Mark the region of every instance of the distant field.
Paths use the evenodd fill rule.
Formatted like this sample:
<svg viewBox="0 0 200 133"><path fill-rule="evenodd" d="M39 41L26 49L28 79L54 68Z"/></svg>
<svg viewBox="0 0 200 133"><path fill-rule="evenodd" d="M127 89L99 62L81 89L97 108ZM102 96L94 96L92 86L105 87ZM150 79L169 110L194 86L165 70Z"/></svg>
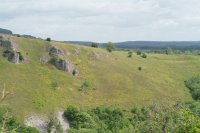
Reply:
<svg viewBox="0 0 200 133"><path fill-rule="evenodd" d="M38 40L20 38L16 38L16 41L20 44L18 48L26 58L26 64L14 65L1 56L0 59L0 88L3 88L4 83L6 86L6 91L10 92L4 103L12 109L19 119L23 120L25 116L31 113L51 113L55 109L64 108L70 104L75 104L84 108L88 108L100 105L110 105L130 108L134 105L149 105L156 101L165 104L172 104L178 100L187 101L192 99L187 88L184 86L184 81L198 74L200 70L200 56L184 55L169 55L147 54L147 59L142 58L134 53L132 58L127 58L127 52L120 51L109 53L104 49L99 49L56 42L49 42ZM65 73L48 64L42 64L39 60L41 56L47 56L48 52L44 49L50 44L55 45L64 50L69 54L65 58L77 65L75 66L80 71L80 75L76 77ZM78 91L85 80L90 83L90 90L86 92ZM59 89L55 90L52 86L54 83L58 83ZM137 70L139 66L143 67L141 71Z"/></svg>

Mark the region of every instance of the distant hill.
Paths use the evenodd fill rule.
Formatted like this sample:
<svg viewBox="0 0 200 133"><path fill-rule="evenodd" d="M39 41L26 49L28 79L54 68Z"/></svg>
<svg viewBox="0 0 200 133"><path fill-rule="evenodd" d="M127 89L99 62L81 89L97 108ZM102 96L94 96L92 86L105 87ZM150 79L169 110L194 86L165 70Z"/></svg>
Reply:
<svg viewBox="0 0 200 133"><path fill-rule="evenodd" d="M168 48L169 47L175 50L200 50L200 41L129 41L125 42L116 42L115 44L117 49L130 49L135 50L139 49L144 50L163 50ZM90 46L92 42L88 42L74 41L65 41L65 43L79 44L82 45L86 46ZM105 47L106 45L106 43L99 43L100 47Z"/></svg>
<svg viewBox="0 0 200 133"><path fill-rule="evenodd" d="M12 31L5 29L0 28L0 33L5 34L12 34Z"/></svg>

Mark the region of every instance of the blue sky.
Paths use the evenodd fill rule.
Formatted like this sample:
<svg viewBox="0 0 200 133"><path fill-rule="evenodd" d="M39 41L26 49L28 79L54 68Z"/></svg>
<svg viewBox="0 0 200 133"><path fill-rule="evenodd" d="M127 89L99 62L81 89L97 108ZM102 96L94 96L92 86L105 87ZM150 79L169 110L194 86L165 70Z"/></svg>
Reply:
<svg viewBox="0 0 200 133"><path fill-rule="evenodd" d="M93 41L101 42L114 41L146 40L172 41L173 40L200 40L200 0L0 0L0 27L10 29L15 33L26 34L30 34L35 36L44 38L49 37L56 40L70 40Z"/></svg>

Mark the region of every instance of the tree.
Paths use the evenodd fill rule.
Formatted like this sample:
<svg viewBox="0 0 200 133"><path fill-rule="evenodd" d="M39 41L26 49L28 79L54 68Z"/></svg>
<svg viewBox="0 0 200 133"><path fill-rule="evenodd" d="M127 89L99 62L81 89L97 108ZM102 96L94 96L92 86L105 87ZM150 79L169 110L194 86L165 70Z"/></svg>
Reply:
<svg viewBox="0 0 200 133"><path fill-rule="evenodd" d="M91 47L98 48L99 46L99 44L98 43L94 43L94 41L91 45Z"/></svg>
<svg viewBox="0 0 200 133"><path fill-rule="evenodd" d="M50 43L51 39L51 38L48 37L46 40L47 41L49 41Z"/></svg>
<svg viewBox="0 0 200 133"><path fill-rule="evenodd" d="M108 52L112 52L115 48L115 46L112 42L108 42L107 46L106 47L106 48Z"/></svg>
<svg viewBox="0 0 200 133"><path fill-rule="evenodd" d="M131 51L128 52L128 57L131 58L133 54L133 52Z"/></svg>
<svg viewBox="0 0 200 133"><path fill-rule="evenodd" d="M166 54L168 55L173 53L173 51L169 46L165 51Z"/></svg>
<svg viewBox="0 0 200 133"><path fill-rule="evenodd" d="M141 51L137 51L137 55L141 55Z"/></svg>

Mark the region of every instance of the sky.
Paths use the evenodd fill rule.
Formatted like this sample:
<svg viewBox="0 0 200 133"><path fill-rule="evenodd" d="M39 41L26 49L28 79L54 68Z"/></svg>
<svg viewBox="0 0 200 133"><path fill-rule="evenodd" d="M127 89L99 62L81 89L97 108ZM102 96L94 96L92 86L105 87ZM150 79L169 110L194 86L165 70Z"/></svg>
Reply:
<svg viewBox="0 0 200 133"><path fill-rule="evenodd" d="M158 41L195 41L200 40L200 0L0 0L0 27L12 30L15 33L24 34L28 34L44 38L50 37L54 40L69 41L83 41L106 42L111 41L115 42L124 41L137 41L141 40Z"/></svg>

